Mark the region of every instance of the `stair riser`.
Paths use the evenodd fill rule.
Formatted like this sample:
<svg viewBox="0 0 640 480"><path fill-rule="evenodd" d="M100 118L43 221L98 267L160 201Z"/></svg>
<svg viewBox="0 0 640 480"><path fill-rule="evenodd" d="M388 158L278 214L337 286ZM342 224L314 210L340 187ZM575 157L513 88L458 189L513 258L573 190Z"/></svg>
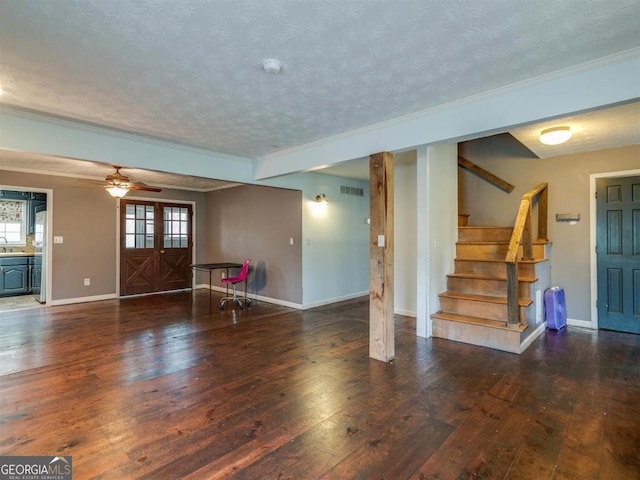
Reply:
<svg viewBox="0 0 640 480"><path fill-rule="evenodd" d="M442 312L475 317L485 318L507 322L508 321L507 308L506 304L500 304L474 301L470 300L440 297L440 307ZM520 318L524 318L524 309L520 306Z"/></svg>
<svg viewBox="0 0 640 480"><path fill-rule="evenodd" d="M462 260L455 260L455 273L478 274L492 276L506 276L506 263L485 262L474 260L470 261ZM535 264L529 263L523 263L518 265L519 275L527 277L535 277Z"/></svg>
<svg viewBox="0 0 640 480"><path fill-rule="evenodd" d="M510 331L504 330L497 330L477 325L462 324L439 319L434 319L432 323L432 333L433 337L440 338L477 345L483 346L513 353L521 353L520 340L520 332L517 330Z"/></svg>
<svg viewBox="0 0 640 480"><path fill-rule="evenodd" d="M462 259L480 260L485 259L500 260L504 260L505 257L508 250L508 244L464 244L458 243L456 246L456 257ZM532 249L534 258L539 259L545 258L545 248L544 244L534 244ZM522 245L519 249L518 259L522 259Z"/></svg>
<svg viewBox="0 0 640 480"><path fill-rule="evenodd" d="M452 292L481 295L498 296L507 297L507 284L506 280L476 279L452 277L448 277L448 290ZM530 282L519 282L519 298L530 300Z"/></svg>
<svg viewBox="0 0 640 480"><path fill-rule="evenodd" d="M498 242L508 242L510 241L513 229L509 227L494 227L490 228L484 227L467 227L465 228L459 228L458 237L458 241L465 242L489 242L493 241Z"/></svg>

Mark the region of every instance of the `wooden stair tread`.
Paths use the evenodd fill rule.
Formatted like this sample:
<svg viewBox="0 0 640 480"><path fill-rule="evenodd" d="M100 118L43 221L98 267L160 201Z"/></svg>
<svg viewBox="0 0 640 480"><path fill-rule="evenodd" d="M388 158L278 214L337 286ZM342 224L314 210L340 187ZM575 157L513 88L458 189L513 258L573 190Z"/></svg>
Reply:
<svg viewBox="0 0 640 480"><path fill-rule="evenodd" d="M473 262L498 263L506 264L505 259L486 258L478 259L462 257L456 257L455 259L456 261ZM519 264L532 264L550 261L548 258L544 258L524 259L522 258L517 260Z"/></svg>
<svg viewBox="0 0 640 480"><path fill-rule="evenodd" d="M527 329L527 325L520 324L515 328L509 327L506 322L484 318L467 316L441 312L436 313L431 315L432 318L440 319L444 320L477 325L494 328L505 330L522 332Z"/></svg>
<svg viewBox="0 0 640 480"><path fill-rule="evenodd" d="M456 278L463 278L483 280L488 280L505 281L507 280L506 276L498 276L482 274L468 273L453 273L446 276ZM518 279L519 282L524 282L535 283L538 279L535 277L531 277L519 276Z"/></svg>
<svg viewBox="0 0 640 480"><path fill-rule="evenodd" d="M507 305L507 298L505 297L490 296L473 294L469 294L447 291L439 294L439 297L445 297L466 300L476 301L481 302L503 304ZM526 307L532 304L533 300L519 299L518 303L520 307L521 306Z"/></svg>
<svg viewBox="0 0 640 480"><path fill-rule="evenodd" d="M457 228L462 229L467 229L469 230L474 229L501 230L508 230L513 231L513 227L502 227L486 226L466 225L464 226L460 226Z"/></svg>
<svg viewBox="0 0 640 480"><path fill-rule="evenodd" d="M470 241L462 241L458 240L455 244L460 245L510 245L510 241ZM545 245L551 243L547 240L536 240L532 241L532 245Z"/></svg>

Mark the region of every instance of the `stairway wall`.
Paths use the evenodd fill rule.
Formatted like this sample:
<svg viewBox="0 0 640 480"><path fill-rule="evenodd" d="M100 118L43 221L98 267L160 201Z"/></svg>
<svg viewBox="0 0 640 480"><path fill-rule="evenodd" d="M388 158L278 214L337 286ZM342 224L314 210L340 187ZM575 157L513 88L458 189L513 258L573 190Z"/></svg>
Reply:
<svg viewBox="0 0 640 480"><path fill-rule="evenodd" d="M538 183L547 182L549 186L549 238L554 239L550 260L554 266L551 272L551 284L563 287L566 293L568 324L575 320L591 324L592 307L596 299L591 297L591 258L593 251L590 247L590 223L596 219L590 219L590 174L608 172L637 171L639 167L640 149L639 145L554 157L545 159L533 158L504 145L496 138L491 137L461 143L461 155L515 185L516 189L509 195L488 184L471 173L461 169L459 181L460 208L463 213L470 214L471 224L504 225L513 224L521 196ZM576 212L581 213L581 221L576 225L555 222L555 213Z"/></svg>
<svg viewBox="0 0 640 480"><path fill-rule="evenodd" d="M531 341L541 333L540 328L544 329L546 325L544 307L544 294L545 290L551 287L551 271L550 262L535 263L535 275L539 281L530 285L530 293L533 303L525 309L525 316L526 322L529 328L521 333L521 344L526 344L531 337Z"/></svg>

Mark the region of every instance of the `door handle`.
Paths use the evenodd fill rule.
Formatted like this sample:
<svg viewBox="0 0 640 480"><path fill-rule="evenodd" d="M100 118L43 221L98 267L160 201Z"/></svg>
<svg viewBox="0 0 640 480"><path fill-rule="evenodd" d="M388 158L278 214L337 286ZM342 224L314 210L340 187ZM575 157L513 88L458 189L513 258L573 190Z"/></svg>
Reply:
<svg viewBox="0 0 640 480"><path fill-rule="evenodd" d="M160 250L160 253L163 254L165 253L165 250Z"/></svg>

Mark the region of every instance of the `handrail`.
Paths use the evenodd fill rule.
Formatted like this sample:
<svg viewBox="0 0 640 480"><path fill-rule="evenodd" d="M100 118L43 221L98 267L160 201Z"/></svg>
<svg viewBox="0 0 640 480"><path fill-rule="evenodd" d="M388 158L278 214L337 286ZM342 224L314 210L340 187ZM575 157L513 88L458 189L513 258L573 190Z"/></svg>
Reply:
<svg viewBox="0 0 640 480"><path fill-rule="evenodd" d="M517 328L520 322L519 315L518 270L517 258L520 245L523 245L523 259L533 259L531 223L533 201L538 197L538 241L547 241L548 203L548 183L541 183L522 197L505 260L507 268L507 294L508 326Z"/></svg>
<svg viewBox="0 0 640 480"><path fill-rule="evenodd" d="M468 170L479 176L499 188L508 193L511 193L515 187L511 184L484 169L461 156L458 156L458 164L459 166Z"/></svg>

